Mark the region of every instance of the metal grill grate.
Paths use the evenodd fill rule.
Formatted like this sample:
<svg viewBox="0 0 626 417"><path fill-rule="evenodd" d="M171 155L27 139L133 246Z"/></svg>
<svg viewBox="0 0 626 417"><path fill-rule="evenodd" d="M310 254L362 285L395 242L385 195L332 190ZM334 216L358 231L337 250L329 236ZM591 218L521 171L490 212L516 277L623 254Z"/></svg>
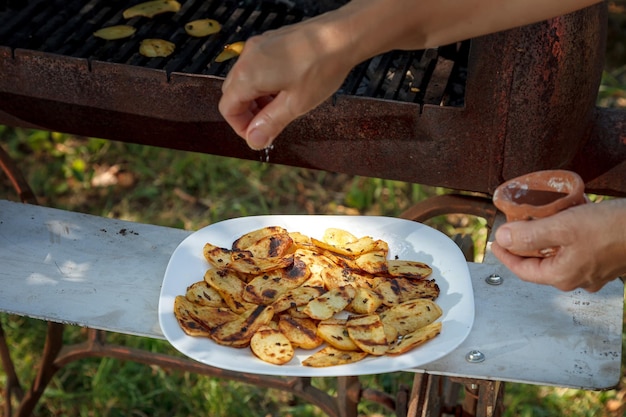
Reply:
<svg viewBox="0 0 626 417"><path fill-rule="evenodd" d="M141 1L115 0L25 0L0 2L0 45L16 49L31 50L98 61L112 62L163 70L169 74L177 72L225 77L234 61L215 63L214 58L226 44L305 19L306 15L300 10L275 2L244 3L229 0L181 1L182 7L178 13L160 15L150 19L140 17L127 20L122 17L122 10ZM452 106L463 106L467 59L469 52L469 42L423 51L394 51L367 61L354 68L338 93L408 102ZM138 53L139 43L143 38L161 38L176 43L176 52L167 58L146 58ZM192 38L184 32L184 23L207 16L217 20L224 26L221 32L206 38ZM130 24L137 28L135 35L127 40L106 41L91 36L96 29L117 24Z"/></svg>

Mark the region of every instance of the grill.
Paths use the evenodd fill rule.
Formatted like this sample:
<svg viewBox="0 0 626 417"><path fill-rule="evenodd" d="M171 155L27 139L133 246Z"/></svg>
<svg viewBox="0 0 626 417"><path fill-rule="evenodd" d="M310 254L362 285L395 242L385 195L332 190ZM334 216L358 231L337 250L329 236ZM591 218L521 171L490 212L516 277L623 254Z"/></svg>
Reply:
<svg viewBox="0 0 626 417"><path fill-rule="evenodd" d="M122 17L122 11L133 2L96 0L79 2L32 0L19 3L10 2L0 14L0 20L8 23L0 29L0 43L14 50L21 49L86 59L90 63L94 61L117 63L162 70L169 76L173 73L196 74L225 77L234 61L218 63L213 60L226 44L241 40L282 26L300 21L307 17L303 11L280 4L264 2L245 5L231 1L186 1L178 14L167 13L151 19L139 17L127 20ZM426 51L396 51L363 63L353 70L338 93L351 95L373 97L410 102L462 106L468 50L468 42L464 46L454 45ZM162 38L175 43L177 48L174 54L166 58L146 58L138 53L139 43L144 38ZM199 39L188 36L183 28L185 22L208 17L214 18L223 25L223 31L216 35ZM91 36L96 29L119 24L129 24L139 29L130 40L107 41Z"/></svg>
<svg viewBox="0 0 626 417"><path fill-rule="evenodd" d="M444 186L456 189L489 193L505 179L536 169L571 168L581 173L592 191L618 195L626 192L625 116L621 113L595 108L595 99L601 75L606 25L605 3L574 14L509 31L423 51L392 51L355 66L335 96L287 128L268 157L277 163ZM179 13L123 20L122 11L140 0L11 0L0 2L0 122L90 136L263 161L265 154L252 151L228 127L217 111L221 83L234 62L215 63L214 59L225 44L308 18L315 13L281 2L214 0L205 1L183 0ZM150 36L174 41L177 51L167 58L146 58L138 53L139 41ZM221 32L206 38L190 38L184 31L184 23L209 16L224 25ZM96 29L125 22L138 28L133 38L108 42L91 36Z"/></svg>

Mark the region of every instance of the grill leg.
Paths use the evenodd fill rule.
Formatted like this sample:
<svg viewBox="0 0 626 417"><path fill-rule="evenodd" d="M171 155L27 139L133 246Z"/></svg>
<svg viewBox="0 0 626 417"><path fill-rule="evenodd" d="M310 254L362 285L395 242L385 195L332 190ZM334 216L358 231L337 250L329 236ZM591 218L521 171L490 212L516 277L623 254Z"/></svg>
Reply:
<svg viewBox="0 0 626 417"><path fill-rule="evenodd" d="M31 415L37 403L43 394L48 384L54 375L60 369L54 363L63 345L63 339L64 325L52 322L48 322L48 326L45 344L36 379L31 387L21 402L16 415L19 417L26 417Z"/></svg>
<svg viewBox="0 0 626 417"><path fill-rule="evenodd" d="M22 401L24 396L24 392L15 369L14 363L11 357L5 334L2 326L0 324L0 360L1 358L3 368L7 377L6 385L4 391L5 404L4 411L4 415L7 417L12 417L12 405L13 395L18 401Z"/></svg>

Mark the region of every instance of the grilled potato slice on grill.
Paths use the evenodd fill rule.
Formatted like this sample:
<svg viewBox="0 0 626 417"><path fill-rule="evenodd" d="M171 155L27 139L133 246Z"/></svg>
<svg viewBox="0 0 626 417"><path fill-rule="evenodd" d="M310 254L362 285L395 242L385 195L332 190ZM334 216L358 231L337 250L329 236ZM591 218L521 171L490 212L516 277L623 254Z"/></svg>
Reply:
<svg viewBox="0 0 626 417"><path fill-rule="evenodd" d="M442 314L441 307L433 301L429 299L413 299L393 306L380 314L381 320L385 326L391 326L397 329L399 335L405 335L425 326L437 320Z"/></svg>
<svg viewBox="0 0 626 417"><path fill-rule="evenodd" d="M389 260L387 263L387 273L389 276L410 278L417 279L424 279L431 275L433 269L428 265L419 261L401 260Z"/></svg>
<svg viewBox="0 0 626 417"><path fill-rule="evenodd" d="M175 317L184 333L190 336L200 337L204 336L206 337L210 336L210 330L198 322L191 316L190 311L194 308L194 304L190 302L183 296L176 296L173 309Z"/></svg>
<svg viewBox="0 0 626 417"><path fill-rule="evenodd" d="M250 347L252 352L263 361L278 365L282 365L290 361L295 354L295 350L289 340L281 331L268 326L261 326L252 337L250 341Z"/></svg>
<svg viewBox="0 0 626 417"><path fill-rule="evenodd" d="M194 37L203 37L211 35L217 33L221 30L221 24L217 21L213 19L199 19L186 23L184 27L187 34Z"/></svg>
<svg viewBox="0 0 626 417"><path fill-rule="evenodd" d="M272 306L258 306L247 311L237 319L218 326L211 331L211 338L217 343L223 345L240 348L249 346L252 337L261 327L269 324L273 317L274 313Z"/></svg>
<svg viewBox="0 0 626 417"><path fill-rule="evenodd" d="M152 18L158 14L170 12L178 12L182 6L178 1L172 0L152 0L135 5L123 11L123 17L126 19L130 19L134 17L143 17Z"/></svg>
<svg viewBox="0 0 626 417"><path fill-rule="evenodd" d="M318 335L327 343L337 349L348 351L356 351L360 349L349 336L346 326L347 319L338 319L332 318L318 322Z"/></svg>
<svg viewBox="0 0 626 417"><path fill-rule="evenodd" d="M383 298L383 304L390 306L398 304L416 298L423 298L436 299L439 295L440 291L438 286L434 280L417 280L405 278L384 279L375 289Z"/></svg>
<svg viewBox="0 0 626 417"><path fill-rule="evenodd" d="M439 335L441 332L442 326L442 322L435 322L416 330L415 331L401 337L400 339L395 345L391 346L387 352L390 355L396 355L405 353L423 344Z"/></svg>
<svg viewBox="0 0 626 417"><path fill-rule="evenodd" d="M240 314L256 306L255 304L247 302L243 297L245 287L245 283L241 281L234 271L227 269L215 269L211 268L206 271L204 279L207 284L218 292L230 309L236 313Z"/></svg>
<svg viewBox="0 0 626 417"><path fill-rule="evenodd" d="M387 340L382 321L379 316L375 314L361 316L353 316L347 319L346 327L349 336L360 349L372 355L380 356L386 353L389 348L389 344Z"/></svg>
<svg viewBox="0 0 626 417"><path fill-rule="evenodd" d="M205 281L198 281L188 287L185 296L189 301L201 306L222 307L226 307L226 304L220 294Z"/></svg>
<svg viewBox="0 0 626 417"><path fill-rule="evenodd" d="M304 306L314 299L326 292L326 290L321 286L300 286L300 287L289 290L278 297L272 304L276 313L282 312L290 308L295 307Z"/></svg>
<svg viewBox="0 0 626 417"><path fill-rule="evenodd" d="M175 48L175 44L171 42L161 39L153 39L151 38L142 40L140 44L139 51L141 55L151 58L158 57L166 57L170 55L174 52Z"/></svg>
<svg viewBox="0 0 626 417"><path fill-rule="evenodd" d="M354 287L348 285L343 287L332 289L308 303L302 311L311 318L318 320L325 320L331 318L334 314L343 310L346 306L352 302L356 293Z"/></svg>
<svg viewBox="0 0 626 417"><path fill-rule="evenodd" d="M305 282L310 277L310 272L306 264L302 261L296 259L290 267L271 271L260 275L250 281L245 287L243 295L244 300L250 302L258 304L270 304L281 295L291 289L297 288Z"/></svg>
<svg viewBox="0 0 626 417"><path fill-rule="evenodd" d="M303 360L302 365L312 367L325 367L341 365L357 362L368 356L367 352L359 351L346 351L337 349L331 346L327 346Z"/></svg>
<svg viewBox="0 0 626 417"><path fill-rule="evenodd" d="M93 36L103 39L108 40L116 40L126 38L132 36L136 32L136 28L132 26L128 25L115 25L100 29L94 32Z"/></svg>
<svg viewBox="0 0 626 417"><path fill-rule="evenodd" d="M286 314L280 316L278 323L279 330L287 337L294 347L298 347L304 349L313 349L319 347L324 341L317 333L317 321L309 318L296 318Z"/></svg>
<svg viewBox="0 0 626 417"><path fill-rule="evenodd" d="M223 50L218 55L215 59L215 62L223 62L234 58L239 56L242 52L245 45L245 41L240 41L225 45Z"/></svg>

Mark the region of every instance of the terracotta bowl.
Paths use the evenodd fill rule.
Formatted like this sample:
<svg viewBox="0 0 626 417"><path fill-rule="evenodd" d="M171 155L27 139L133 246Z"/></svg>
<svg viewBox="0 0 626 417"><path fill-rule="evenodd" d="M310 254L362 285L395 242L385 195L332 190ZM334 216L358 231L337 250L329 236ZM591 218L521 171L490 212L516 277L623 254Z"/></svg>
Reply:
<svg viewBox="0 0 626 417"><path fill-rule="evenodd" d="M570 207L586 203L586 197L584 191L584 182L580 176L574 172L565 170L546 170L534 172L514 178L501 184L495 191L493 197L493 204L506 215L507 221L531 220L550 216ZM547 257L555 254L557 248L546 248L539 251L516 253L521 256Z"/></svg>

